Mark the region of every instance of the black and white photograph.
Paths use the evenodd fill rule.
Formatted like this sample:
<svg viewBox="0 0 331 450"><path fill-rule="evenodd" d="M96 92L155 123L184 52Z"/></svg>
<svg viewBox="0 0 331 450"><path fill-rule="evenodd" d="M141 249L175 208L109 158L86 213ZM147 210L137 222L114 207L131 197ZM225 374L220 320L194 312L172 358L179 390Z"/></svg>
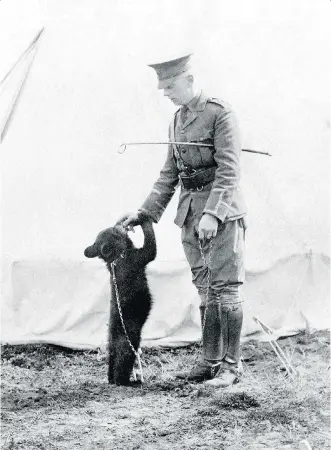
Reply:
<svg viewBox="0 0 331 450"><path fill-rule="evenodd" d="M330 450L330 256L331 2L327 0L0 0L0 148L1 450Z"/></svg>

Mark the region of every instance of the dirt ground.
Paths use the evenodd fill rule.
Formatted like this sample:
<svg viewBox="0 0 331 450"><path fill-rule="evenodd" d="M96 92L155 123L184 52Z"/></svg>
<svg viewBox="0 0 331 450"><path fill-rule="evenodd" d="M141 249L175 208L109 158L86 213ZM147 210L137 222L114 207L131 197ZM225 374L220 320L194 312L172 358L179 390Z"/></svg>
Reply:
<svg viewBox="0 0 331 450"><path fill-rule="evenodd" d="M30 450L113 449L119 450L218 449L234 450L247 449L291 450L298 449L300 440L307 439L314 450L329 449L330 435L329 385L330 379L329 353L330 337L328 330L310 335L303 334L277 341L291 359L298 373L295 380L289 379L269 344L255 341L244 344L242 349L245 374L242 381L228 390L214 390L202 385L173 380L172 371L191 366L199 354L198 344L182 349L143 349L144 384L127 387L108 386L106 378L106 356L96 351L78 352L50 345L2 346L1 358L2 362L1 392L2 436L1 448L5 450L24 449Z"/></svg>

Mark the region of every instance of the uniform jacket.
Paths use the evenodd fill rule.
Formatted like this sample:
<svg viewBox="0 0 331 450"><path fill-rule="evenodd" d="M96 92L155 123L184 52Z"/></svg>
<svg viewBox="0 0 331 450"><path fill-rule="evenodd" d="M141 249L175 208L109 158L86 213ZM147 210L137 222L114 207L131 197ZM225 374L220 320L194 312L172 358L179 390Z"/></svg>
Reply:
<svg viewBox="0 0 331 450"><path fill-rule="evenodd" d="M185 146L178 145L177 149L183 161L177 158L174 146L169 144L166 161L153 188L140 209L149 213L155 222L158 222L179 184L179 175L184 161L190 167L196 170L216 166L214 181L209 182L201 191L181 188L175 223L182 228L190 208L198 222L204 212L215 216L222 222L243 217L246 213L246 206L239 186L240 176L240 163L241 147L236 116L228 104L217 99L206 97L203 92L190 102L186 120L182 124L180 118L180 109L175 114L174 119L169 128L169 138L174 137L177 141L213 144L213 147ZM175 131L175 135L171 132L172 126Z"/></svg>

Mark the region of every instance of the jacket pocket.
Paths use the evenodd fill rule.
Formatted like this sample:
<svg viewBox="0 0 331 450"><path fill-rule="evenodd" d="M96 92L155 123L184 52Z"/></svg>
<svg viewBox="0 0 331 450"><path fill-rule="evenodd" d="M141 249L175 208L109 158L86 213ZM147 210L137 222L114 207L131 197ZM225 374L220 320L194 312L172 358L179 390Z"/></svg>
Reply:
<svg viewBox="0 0 331 450"><path fill-rule="evenodd" d="M190 208L191 200L191 196L188 192L182 191L181 192L179 198L176 216L174 222L174 223L181 228L183 227L185 221Z"/></svg>

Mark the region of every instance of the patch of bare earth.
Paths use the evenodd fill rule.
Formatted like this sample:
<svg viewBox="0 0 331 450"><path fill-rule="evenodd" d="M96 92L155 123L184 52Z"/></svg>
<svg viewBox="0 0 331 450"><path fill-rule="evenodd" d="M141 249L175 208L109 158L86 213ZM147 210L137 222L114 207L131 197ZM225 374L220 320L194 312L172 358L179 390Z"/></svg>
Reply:
<svg viewBox="0 0 331 450"><path fill-rule="evenodd" d="M243 351L245 375L242 382L226 390L209 389L203 384L191 384L173 379L172 373L182 368L189 368L199 355L199 347L195 345L182 349L147 349L143 350L144 384L128 387L111 386L107 384L105 356L97 352L77 352L50 345L2 346L2 377L1 381L2 407L2 448L6 450L65 449L114 449L118 450L217 449L235 450L282 449L298 449L300 440L307 439L314 449L323 450L328 449L330 440L329 393L329 331L308 335L304 334L278 341L290 358L299 375L294 381L290 380L268 344L254 341L243 345Z"/></svg>

